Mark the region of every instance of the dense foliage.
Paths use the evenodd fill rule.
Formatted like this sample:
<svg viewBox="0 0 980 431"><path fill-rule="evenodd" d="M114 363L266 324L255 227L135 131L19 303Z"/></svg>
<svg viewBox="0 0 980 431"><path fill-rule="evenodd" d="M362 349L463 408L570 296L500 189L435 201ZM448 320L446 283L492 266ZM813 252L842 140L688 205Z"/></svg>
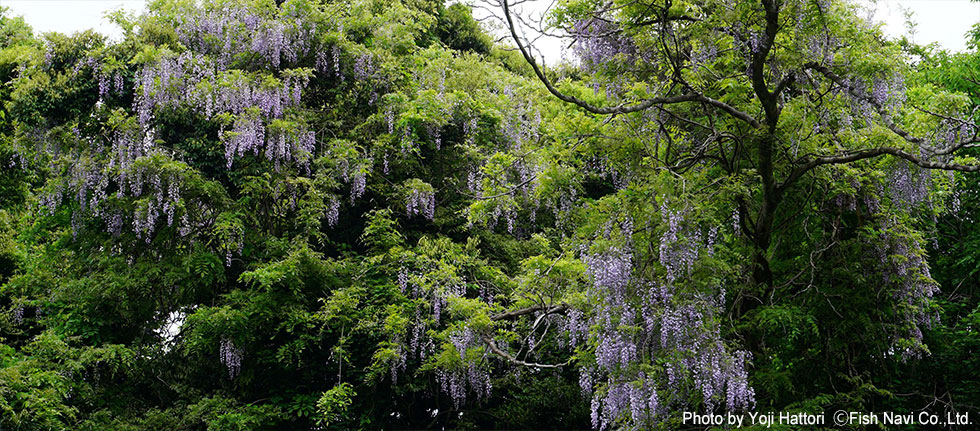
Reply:
<svg viewBox="0 0 980 431"><path fill-rule="evenodd" d="M506 1L492 5L514 37L510 44L494 42L463 5L426 0L333 2L314 0L156 0L142 16L112 15L125 34L119 42L91 32L35 35L20 18L0 17L0 297L0 429L585 429L681 429L681 411L975 411L978 406L980 239L975 113L980 90L970 72L980 65L976 50L959 55L886 38L849 3L829 0L564 1L550 14L550 29L567 36L577 61L546 70L520 34L527 21Z"/></svg>

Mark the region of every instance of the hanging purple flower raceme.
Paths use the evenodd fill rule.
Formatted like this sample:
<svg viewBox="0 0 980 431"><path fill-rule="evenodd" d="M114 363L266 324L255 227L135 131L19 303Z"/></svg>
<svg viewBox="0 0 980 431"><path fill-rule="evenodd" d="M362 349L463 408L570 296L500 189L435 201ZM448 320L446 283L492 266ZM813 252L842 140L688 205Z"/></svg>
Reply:
<svg viewBox="0 0 980 431"><path fill-rule="evenodd" d="M366 174L361 171L357 171L351 176L351 180L350 201L352 205L358 198L364 195L366 188Z"/></svg>
<svg viewBox="0 0 980 431"><path fill-rule="evenodd" d="M312 38L316 24L303 20L303 14L294 13L288 2L282 8L271 11L260 11L244 6L226 6L218 8L196 7L186 7L175 18L175 29L180 42L192 50L214 56L223 66L228 67L243 58L252 59L251 53L262 60L271 68L278 69L283 61L294 63L302 56L309 54L314 46Z"/></svg>
<svg viewBox="0 0 980 431"><path fill-rule="evenodd" d="M140 239L149 244L164 220L167 226L173 226L178 212L183 206L182 192L184 178L176 171L167 172L159 167L147 165L134 166L137 158L152 155L157 150L149 149L131 133L123 130L113 132L113 141L111 147L99 152L107 157L105 163L88 158L74 158L69 160L67 180L53 187L53 191L41 195L40 202L52 215L59 205L69 203L63 199L66 193L73 198L72 226L75 231L83 226L86 216L101 220L107 232L114 236L120 236L126 226ZM135 207L132 214L123 213L115 202L110 201L108 193L111 184L116 188L115 199L132 198Z"/></svg>
<svg viewBox="0 0 980 431"><path fill-rule="evenodd" d="M466 121L463 122L463 132L466 138L467 145L474 145L478 132L479 134L478 118L474 117Z"/></svg>
<svg viewBox="0 0 980 431"><path fill-rule="evenodd" d="M684 219L684 211L671 211L665 204L661 204L661 214L663 221L667 228L660 238L659 255L659 260L665 269L667 282L671 283L679 277L689 273L702 252L710 251L706 248L706 244L702 239L702 234L699 229L688 226Z"/></svg>
<svg viewBox="0 0 980 431"><path fill-rule="evenodd" d="M708 66L716 60L718 52L717 46L710 44L709 45L703 46L691 53L690 59L692 70L697 71Z"/></svg>
<svg viewBox="0 0 980 431"><path fill-rule="evenodd" d="M889 186L888 192L894 204L907 210L912 209L929 200L929 189L931 185L931 175L929 170L923 169L904 161L897 161L890 173L887 183Z"/></svg>
<svg viewBox="0 0 980 431"><path fill-rule="evenodd" d="M574 53L582 60L582 65L587 71L592 72L604 69L607 63L618 58L624 58L629 59L636 55L637 49L631 38L624 34L614 20L597 17L589 17L575 22L570 32L574 40L572 47Z"/></svg>
<svg viewBox="0 0 980 431"><path fill-rule="evenodd" d="M393 110L390 109L385 112L385 118L387 126L388 134L394 134L395 118L395 114Z"/></svg>
<svg viewBox="0 0 980 431"><path fill-rule="evenodd" d="M906 98L905 90L904 75L895 73L890 79L875 79L872 84L871 97L874 102L880 106L887 109L895 109L904 103Z"/></svg>
<svg viewBox="0 0 980 431"><path fill-rule="evenodd" d="M631 281L632 265L632 255L629 251L613 249L603 253L587 254L582 257L587 269L587 273L592 279L595 287L608 293L611 299L615 301L616 305L620 305L624 303L628 287Z"/></svg>
<svg viewBox="0 0 980 431"><path fill-rule="evenodd" d="M447 369L439 369L436 374L437 379L444 392L448 393L452 399L454 406L458 408L465 403L469 392L473 393L480 399L488 397L492 389L489 372L481 365L481 361L470 358L471 349L477 350L482 349L484 345L475 332L467 325L452 332L449 336L449 340L460 356L460 362L455 368Z"/></svg>
<svg viewBox="0 0 980 431"><path fill-rule="evenodd" d="M241 116L236 119L232 130L230 134L223 134L222 138L225 146L225 151L226 167L230 169L235 159L241 157L250 152L255 153L265 144L265 124L257 117L249 118L245 116Z"/></svg>
<svg viewBox="0 0 980 431"><path fill-rule="evenodd" d="M470 192L476 194L477 198L482 197L482 191L480 185L480 178L482 175L478 170L468 172L467 179L467 187Z"/></svg>
<svg viewBox="0 0 980 431"><path fill-rule="evenodd" d="M409 193L406 200L406 212L409 216L424 215L428 220L434 220L435 196L432 190L419 189L413 188Z"/></svg>
<svg viewBox="0 0 980 431"><path fill-rule="evenodd" d="M400 151L403 156L416 150L416 145L413 131L411 126L405 126L403 136L400 142Z"/></svg>
<svg viewBox="0 0 980 431"><path fill-rule="evenodd" d="M341 50L339 46L335 45L331 49L332 60L334 75L340 78L342 82L345 78L341 72L340 65L340 58Z"/></svg>
<svg viewBox="0 0 980 431"><path fill-rule="evenodd" d="M226 367L228 371L229 378L233 379L241 372L241 363L244 353L242 349L236 346L234 342L228 338L222 338L219 350L219 362Z"/></svg>
<svg viewBox="0 0 980 431"><path fill-rule="evenodd" d="M634 257L627 246L614 247L599 251L583 252L582 256L591 284L587 292L589 311L568 310L561 326L569 344L580 345L587 339L594 348L595 366L580 370L580 385L591 400L593 426L597 429L612 429L619 426L643 428L653 426L670 411L693 403L702 403L709 412L716 406L723 406L729 410L743 410L754 404L754 393L747 380L748 353L729 351L721 337L719 316L725 305L724 291L692 287L680 276L700 264L701 255L709 253L717 235L717 229L708 231L708 244L703 244L681 211L674 212L663 207L662 212L666 231L661 239L665 251L682 256L665 258L663 281L648 280L634 273ZM605 241L613 239L614 227L618 225L623 244L632 244L632 218L617 222L609 221L596 234ZM663 372L651 373L640 367L642 363L654 360L664 363Z"/></svg>
<svg viewBox="0 0 980 431"><path fill-rule="evenodd" d="M436 150L440 150L442 145L441 128L437 125L428 125L426 128L427 134L431 137Z"/></svg>
<svg viewBox="0 0 980 431"><path fill-rule="evenodd" d="M405 294L407 291L409 280L409 271L405 268L400 268L397 277L398 279L398 283L401 293Z"/></svg>
<svg viewBox="0 0 980 431"><path fill-rule="evenodd" d="M189 51L177 56L164 57L157 62L146 66L137 75L138 90L134 103L141 125L148 130L155 111L188 107L203 116L210 118L221 114L234 116L231 134L220 133L225 147L226 164L230 168L234 160L249 153L258 155L261 150L268 159L277 163L288 160L302 164L306 163L315 146L315 135L301 126L286 128L278 126L274 133L266 133L270 123L283 117L288 110L300 105L303 91L310 81L307 74L288 72L275 81L259 75L224 69L222 64L205 55Z"/></svg>
<svg viewBox="0 0 980 431"><path fill-rule="evenodd" d="M931 309L931 300L939 291L939 285L932 279L928 263L925 258L925 253L917 238L910 236L906 233L896 232L897 227L881 226L875 246L875 250L882 265L883 282L895 286L891 297L896 301L895 306L900 317L898 331L894 336L896 345L902 340L912 343L910 347L901 347L897 353L904 360L921 357L926 350L922 342L921 326L929 328L939 322L939 316Z"/></svg>
<svg viewBox="0 0 980 431"><path fill-rule="evenodd" d="M766 40L766 36L760 32L750 31L747 39L747 43L750 50L753 54L758 54L763 47Z"/></svg>
<svg viewBox="0 0 980 431"><path fill-rule="evenodd" d="M48 215L54 215L63 198L64 189L61 184L58 184L54 190L40 195L39 198L39 203L42 208L47 211Z"/></svg>
<svg viewBox="0 0 980 431"><path fill-rule="evenodd" d="M327 219L329 227L335 227L339 220L339 214L340 200L332 196L328 198L327 211Z"/></svg>
<svg viewBox="0 0 980 431"><path fill-rule="evenodd" d="M362 54L355 59L354 66L354 78L360 81L367 80L373 77L375 69L372 56L369 54Z"/></svg>
<svg viewBox="0 0 980 431"><path fill-rule="evenodd" d="M540 118L529 102L522 103L511 104L501 121L502 134L513 148L519 148L526 142L537 135L537 129L540 124ZM502 91L505 97L509 100L517 100L512 86L506 85Z"/></svg>
<svg viewBox="0 0 980 431"><path fill-rule="evenodd" d="M327 74L331 72L329 55L329 51L325 50L319 50L315 56L314 67L316 71L322 74Z"/></svg>

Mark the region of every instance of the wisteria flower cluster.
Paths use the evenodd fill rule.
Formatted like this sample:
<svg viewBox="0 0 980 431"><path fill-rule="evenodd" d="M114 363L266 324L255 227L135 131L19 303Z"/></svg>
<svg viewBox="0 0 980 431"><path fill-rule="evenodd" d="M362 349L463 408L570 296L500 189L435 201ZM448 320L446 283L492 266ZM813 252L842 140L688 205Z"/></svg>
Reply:
<svg viewBox="0 0 980 431"><path fill-rule="evenodd" d="M899 333L894 334L899 356L904 360L921 357L926 350L922 340L923 335L921 331L921 326L930 327L939 322L939 316L931 309L931 298L939 292L938 284L932 279L929 266L925 259L925 253L917 238L898 232L899 227L881 226L875 247L881 265L884 285L895 285L892 295L901 318Z"/></svg>
<svg viewBox="0 0 980 431"><path fill-rule="evenodd" d="M406 213L410 216L422 215L429 220L434 220L435 198L435 193L431 190L412 188L409 193L406 200Z"/></svg>
<svg viewBox="0 0 980 431"><path fill-rule="evenodd" d="M578 345L589 340L595 347L595 366L581 369L580 384L584 393L592 398L592 422L596 429L604 430L627 424L637 427L651 426L669 412L670 404L698 398L710 412L718 404L730 410L747 409L754 403L754 390L748 385L746 368L751 357L744 351L729 351L720 333L719 316L725 305L723 288L713 295L696 289L682 288L677 277L697 263L698 255L711 246L685 238L690 235L679 213L663 210L667 231L661 239L662 261L667 272L661 282L640 277L635 273L634 255L626 248L609 248L603 251L584 251L581 258L593 283L588 290L592 312L569 310L564 326L569 345ZM646 360L662 361L666 367L661 375L641 370L638 365ZM628 219L620 223L620 229L628 239L632 235L632 221Z"/></svg>
<svg viewBox="0 0 980 431"><path fill-rule="evenodd" d="M704 239L701 230L688 225L684 218L684 210L672 211L664 202L661 206L661 215L663 223L667 228L660 239L659 254L659 261L666 271L665 278L668 284L672 283L680 277L689 274L702 254L713 254L713 244L716 234L716 230L708 231L707 240Z"/></svg>
<svg viewBox="0 0 980 431"><path fill-rule="evenodd" d="M241 371L241 362L243 358L244 352L242 349L235 345L233 341L228 338L223 338L221 341L219 351L219 362L226 367L230 379L234 379Z"/></svg>
<svg viewBox="0 0 980 431"><path fill-rule="evenodd" d="M250 54L255 54L273 68L278 68L283 61L293 63L316 47L313 43L316 24L303 20L303 11L288 3L280 12L281 17L262 14L251 8L226 4L215 8L185 7L182 14L175 16L177 35L183 44L192 50L214 56L220 64L226 67L233 65L237 61L244 61L251 58Z"/></svg>
<svg viewBox="0 0 980 431"><path fill-rule="evenodd" d="M315 135L301 126L288 127L288 122L280 121L288 110L300 104L302 92L309 82L309 75L299 70L290 71L278 79L270 79L266 76L222 69L219 63L204 55L189 51L179 55L167 57L142 69L137 76L138 94L135 102L140 122L145 129L149 128L155 111L188 107L208 118L223 114L235 117L231 133L220 133L226 148L226 165L230 167L235 159L249 153L258 154L262 149L267 159L278 162L288 160L304 163L315 147Z"/></svg>
<svg viewBox="0 0 980 431"><path fill-rule="evenodd" d="M502 134L509 144L515 149L522 148L525 143L539 135L539 129L541 122L540 112L533 108L530 101L525 101L525 103L516 103L509 105L510 109L504 116L501 123ZM518 100L512 87L508 85L503 88L503 93L506 98L514 101Z"/></svg>
<svg viewBox="0 0 980 431"><path fill-rule="evenodd" d="M400 290L411 302L414 313L404 334L393 334L392 343L398 347L392 366L392 379L397 379L398 371L404 371L408 359L427 360L436 350L435 330L442 324L448 325L452 322L442 320L443 309L455 298L466 296L466 279L460 276L446 276L457 271L445 263L421 259L412 264L405 262L398 270L394 279ZM444 392L450 395L457 408L465 403L469 393L475 394L479 398L487 398L491 389L489 364L487 362L485 345L479 333L471 327L465 325L449 328L445 334L454 351L447 357L445 352L437 358L431 359L442 361L448 358L448 362L436 370L436 378ZM493 296L481 290L479 298L486 303L493 303Z"/></svg>
<svg viewBox="0 0 980 431"><path fill-rule="evenodd" d="M893 203L907 210L914 208L928 201L929 197L929 190L932 184L930 172L904 161L897 161L890 172L887 183L888 185L888 194L891 198Z"/></svg>
<svg viewBox="0 0 980 431"><path fill-rule="evenodd" d="M139 239L150 244L155 232L162 226L176 227L183 237L201 222L195 218L189 217L186 208L189 203L181 193L185 189L183 174L180 169L164 168L155 163L134 164L136 155L143 151L142 146L119 143L125 138L119 138L114 143L106 166L92 159L73 159L67 169L67 181L53 183L39 199L40 206L51 215L61 206L72 203L72 234L77 236L86 217L91 216L103 223L108 233L118 237L128 228ZM131 201L133 209L131 214L127 209L122 200ZM205 203L194 199L193 204L205 207Z"/></svg>
<svg viewBox="0 0 980 431"><path fill-rule="evenodd" d="M456 408L458 408L466 402L467 392L473 392L480 398L488 397L492 389L489 373L479 362L468 358L468 354L473 350L485 351L483 343L475 332L467 325L452 332L449 336L450 342L458 353L460 357L460 365L450 369L440 369L436 375L441 386L451 397Z"/></svg>
<svg viewBox="0 0 980 431"><path fill-rule="evenodd" d="M596 71L603 70L607 63L621 56L629 58L637 54L637 48L631 39L622 33L615 20L595 17L584 19L575 22L570 32L575 41L572 46L575 54L581 59L583 67L588 71Z"/></svg>

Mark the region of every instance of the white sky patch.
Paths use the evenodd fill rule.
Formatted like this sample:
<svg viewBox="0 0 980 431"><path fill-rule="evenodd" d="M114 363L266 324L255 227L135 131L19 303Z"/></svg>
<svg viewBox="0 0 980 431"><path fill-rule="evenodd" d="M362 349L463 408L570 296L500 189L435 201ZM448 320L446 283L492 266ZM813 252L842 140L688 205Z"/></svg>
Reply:
<svg viewBox="0 0 980 431"><path fill-rule="evenodd" d="M174 345L176 338L180 333L188 312L184 310L179 310L170 313L164 321L161 327L154 332L161 337L161 344L162 348L165 353L169 352Z"/></svg>
<svg viewBox="0 0 980 431"><path fill-rule="evenodd" d="M59 32L67 34L94 28L97 32L107 35L114 40L122 39L122 30L104 17L106 13L121 9L138 13L146 10L146 0L0 0L0 7L10 8L9 15L16 16L23 16L26 22L33 27L36 34L51 32Z"/></svg>
<svg viewBox="0 0 980 431"><path fill-rule="evenodd" d="M963 51L967 49L965 35L975 23L980 22L980 4L965 0L863 0L859 2L876 8L875 19L885 23L885 33L895 38L908 33L904 11L908 10L913 13L912 20L917 23L916 31L912 38L915 43L926 44L936 42L944 48L954 51Z"/></svg>

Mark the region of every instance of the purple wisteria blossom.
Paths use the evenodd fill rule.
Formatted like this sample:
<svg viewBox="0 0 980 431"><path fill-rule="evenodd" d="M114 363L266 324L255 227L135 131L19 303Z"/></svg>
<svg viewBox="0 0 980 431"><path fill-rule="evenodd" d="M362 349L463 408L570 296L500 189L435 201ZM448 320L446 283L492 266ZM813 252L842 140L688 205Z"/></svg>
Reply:
<svg viewBox="0 0 980 431"><path fill-rule="evenodd" d="M244 353L244 351L235 345L233 341L227 338L223 338L221 341L219 351L219 362L226 367L228 371L229 378L233 379L241 372L241 363Z"/></svg>
<svg viewBox="0 0 980 431"><path fill-rule="evenodd" d="M406 200L406 212L409 216L424 215L428 220L433 220L434 216L435 202L435 196L433 191L429 190L412 189L409 193Z"/></svg>
<svg viewBox="0 0 980 431"><path fill-rule="evenodd" d="M354 78L358 80L366 80L372 78L374 74L375 68L372 56L369 54L362 54L355 59L354 66Z"/></svg>
<svg viewBox="0 0 980 431"><path fill-rule="evenodd" d="M702 232L698 229L687 226L683 217L683 211L672 211L664 203L661 207L661 214L663 221L667 228L661 237L659 249L659 261L667 271L665 275L667 282L671 283L678 278L690 272L702 252L708 252L702 239Z"/></svg>
<svg viewBox="0 0 980 431"><path fill-rule="evenodd" d="M580 385L591 401L593 427L600 430L611 429L627 423L638 428L652 426L665 417L672 408L697 399L710 411L717 406L732 410L748 409L754 404L754 390L748 385L747 370L751 358L747 352L730 350L721 337L720 316L725 304L724 289L691 288L681 277L697 265L702 254L709 254L717 235L717 229L709 230L705 243L681 211L671 211L665 206L661 209L666 230L661 239L661 260L666 272L657 281L635 273L633 253L625 247L583 252L582 256L591 284L587 292L590 306L588 311L569 310L562 325L568 344L575 346L589 340L595 347L595 366L580 370ZM631 217L618 223L625 243L631 243L633 230ZM663 371L655 373L641 369L638 365L648 360L663 361ZM607 241L615 224L610 222L598 234Z"/></svg>
<svg viewBox="0 0 980 431"><path fill-rule="evenodd" d="M577 21L570 32L574 39L573 48L574 53L581 59L583 67L588 71L596 71L602 69L608 62L620 57L629 58L637 54L637 48L629 37L623 34L614 20L595 18L590 18Z"/></svg>
<svg viewBox="0 0 980 431"><path fill-rule="evenodd" d="M931 175L930 171L923 169L904 161L898 161L890 172L887 183L889 185L888 194L891 198L893 203L898 206L907 210L914 208L928 200L929 193L929 189L931 185Z"/></svg>
<svg viewBox="0 0 980 431"><path fill-rule="evenodd" d="M327 211L327 219L329 227L333 227L337 225L339 218L339 211L340 203L339 199L331 196L328 200Z"/></svg>
<svg viewBox="0 0 980 431"><path fill-rule="evenodd" d="M876 240L875 249L883 269L882 275L884 284L895 286L892 295L901 319L899 332L895 334L896 344L903 340L907 343L897 352L903 360L921 357L926 350L923 345L921 327L930 327L939 321L939 316L930 307L932 297L939 292L938 284L932 279L928 263L925 259L925 252L917 238L901 232L898 227L882 226Z"/></svg>
<svg viewBox="0 0 980 431"><path fill-rule="evenodd" d="M456 408L465 403L468 393L472 392L479 398L489 397L492 387L488 371L477 361L469 360L468 355L471 348L477 349L482 347L483 343L469 326L465 326L449 334L450 342L460 356L460 365L450 369L441 369L436 373L437 380L444 391L450 395Z"/></svg>
<svg viewBox="0 0 980 431"><path fill-rule="evenodd" d="M155 111L189 107L201 115L210 118L221 114L234 116L231 133L221 135L226 148L226 162L229 168L235 159L249 153L257 155L261 152L271 161L279 162L289 160L304 163L315 145L315 136L300 125L289 131L278 126L275 133L268 133L270 123L283 117L288 110L300 104L303 90L310 83L307 75L287 73L275 81L236 70L225 70L221 64L210 57L189 51L177 56L164 58L139 70L136 79L138 90L134 103L140 123L146 129L150 128Z"/></svg>
<svg viewBox="0 0 980 431"><path fill-rule="evenodd" d="M252 56L242 54L254 54L272 68L279 68L283 62L295 63L300 57L308 55L315 46L312 37L315 30L315 24L302 20L302 14L293 13L291 5L287 3L281 12L281 16L275 16L271 13L242 6L226 6L218 8L205 8L189 7L176 17L175 29L180 42L195 51L214 56L224 66L230 66L241 59L251 59Z"/></svg>

